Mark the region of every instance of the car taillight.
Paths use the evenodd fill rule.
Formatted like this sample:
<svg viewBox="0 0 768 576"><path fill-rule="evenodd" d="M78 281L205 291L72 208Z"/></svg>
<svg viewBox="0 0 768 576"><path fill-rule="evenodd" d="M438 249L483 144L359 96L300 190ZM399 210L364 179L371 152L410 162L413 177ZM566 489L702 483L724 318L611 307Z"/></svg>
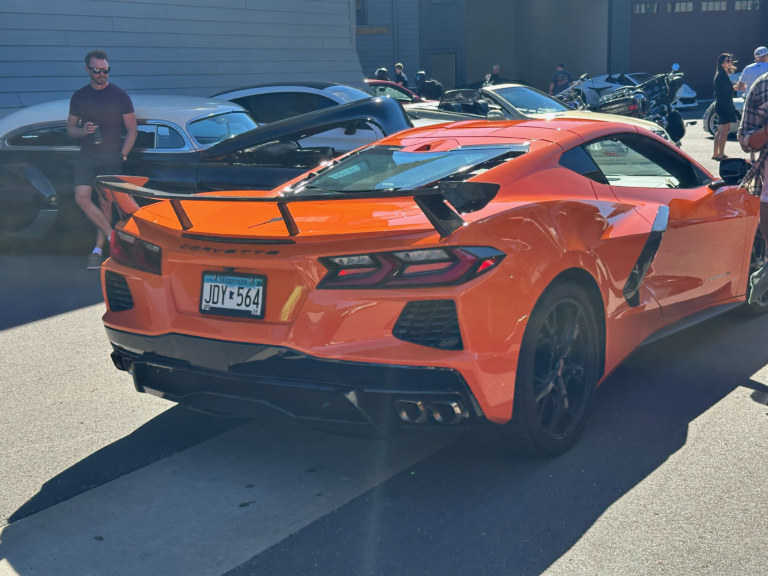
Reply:
<svg viewBox="0 0 768 576"><path fill-rule="evenodd" d="M468 281L493 268L501 262L505 256L504 252L488 247L448 247L330 257L323 257L318 260L330 271L317 286L322 289L349 288L390 288L440 286L457 285Z"/></svg>
<svg viewBox="0 0 768 576"><path fill-rule="evenodd" d="M110 243L110 257L117 262L122 264L156 274L161 274L162 249L158 246L145 241L141 239L120 231L114 229Z"/></svg>

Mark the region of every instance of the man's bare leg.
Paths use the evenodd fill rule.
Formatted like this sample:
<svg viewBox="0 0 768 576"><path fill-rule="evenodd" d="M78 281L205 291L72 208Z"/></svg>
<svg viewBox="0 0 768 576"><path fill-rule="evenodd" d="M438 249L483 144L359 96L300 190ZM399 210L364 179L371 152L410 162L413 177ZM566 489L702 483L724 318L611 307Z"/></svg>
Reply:
<svg viewBox="0 0 768 576"><path fill-rule="evenodd" d="M105 212L102 207L97 207L91 200L91 192L92 190L90 186L75 186L75 199L77 203L91 222L98 228L97 237L97 246L101 246L105 238L111 234L112 230L109 219L105 217Z"/></svg>
<svg viewBox="0 0 768 576"><path fill-rule="evenodd" d="M104 198L99 197L100 207L101 212L105 219L108 224L111 224L112 218L112 203L103 199ZM102 248L106 237L104 233L101 228L97 228L96 243L96 247Z"/></svg>

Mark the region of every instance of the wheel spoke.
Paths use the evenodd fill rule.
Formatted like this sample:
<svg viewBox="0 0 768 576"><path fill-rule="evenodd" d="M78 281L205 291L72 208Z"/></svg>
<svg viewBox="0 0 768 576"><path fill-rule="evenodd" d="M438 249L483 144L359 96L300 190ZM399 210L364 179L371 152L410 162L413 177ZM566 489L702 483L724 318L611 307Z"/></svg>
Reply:
<svg viewBox="0 0 768 576"><path fill-rule="evenodd" d="M541 382L542 389L536 397L534 402L538 403L548 395L549 395L555 386L555 382L557 378L557 374L558 373L554 372L549 375L548 379L544 381L538 378L534 378L535 383L537 381Z"/></svg>

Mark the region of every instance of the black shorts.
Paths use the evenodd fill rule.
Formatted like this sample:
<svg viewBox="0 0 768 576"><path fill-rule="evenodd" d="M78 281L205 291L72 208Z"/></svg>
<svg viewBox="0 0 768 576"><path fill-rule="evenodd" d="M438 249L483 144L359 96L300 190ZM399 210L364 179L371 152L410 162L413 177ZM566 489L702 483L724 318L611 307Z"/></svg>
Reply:
<svg viewBox="0 0 768 576"><path fill-rule="evenodd" d="M99 175L117 175L122 174L123 158L119 151L112 153L104 153L92 154L80 153L75 167L74 186L88 186L93 187L95 177Z"/></svg>

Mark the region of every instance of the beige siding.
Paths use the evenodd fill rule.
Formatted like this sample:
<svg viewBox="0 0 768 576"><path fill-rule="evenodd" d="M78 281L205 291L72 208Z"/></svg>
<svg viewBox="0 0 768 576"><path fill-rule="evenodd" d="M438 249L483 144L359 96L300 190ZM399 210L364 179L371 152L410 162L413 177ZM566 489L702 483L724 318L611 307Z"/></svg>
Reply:
<svg viewBox="0 0 768 576"><path fill-rule="evenodd" d="M360 85L362 74L355 44L354 0L0 0L0 117L21 107L70 96L73 91L87 83L83 60L85 53L94 48L104 49L110 55L111 81L133 94L152 93L199 95L207 96L222 90L261 83L294 80L325 80Z"/></svg>

